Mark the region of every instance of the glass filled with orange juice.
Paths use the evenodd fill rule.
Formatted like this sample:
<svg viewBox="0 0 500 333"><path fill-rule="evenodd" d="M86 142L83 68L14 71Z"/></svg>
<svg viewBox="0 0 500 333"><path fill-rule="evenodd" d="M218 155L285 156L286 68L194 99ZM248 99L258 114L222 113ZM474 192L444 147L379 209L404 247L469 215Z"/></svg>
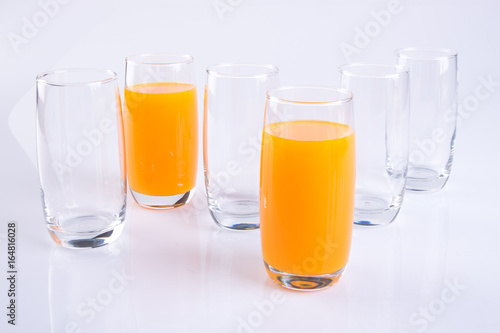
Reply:
<svg viewBox="0 0 500 333"><path fill-rule="evenodd" d="M143 54L126 57L126 76L124 121L129 188L136 202L143 207L155 209L168 209L180 206L188 202L192 196L196 181L198 150L198 128L197 95L194 77L193 57L189 55L167 54Z"/></svg>
<svg viewBox="0 0 500 333"><path fill-rule="evenodd" d="M318 290L331 286L339 280L347 263L350 250L353 221L355 186L355 133L353 125L352 94L347 90L316 86L294 86L268 90L263 134L260 188L260 227L264 263L270 277L281 286L295 290Z"/></svg>

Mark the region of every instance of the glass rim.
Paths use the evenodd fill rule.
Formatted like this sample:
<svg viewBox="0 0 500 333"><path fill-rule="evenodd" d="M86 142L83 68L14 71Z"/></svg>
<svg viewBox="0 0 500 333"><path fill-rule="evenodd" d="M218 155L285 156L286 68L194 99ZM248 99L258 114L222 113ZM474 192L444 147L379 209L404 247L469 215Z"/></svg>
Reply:
<svg viewBox="0 0 500 333"><path fill-rule="evenodd" d="M176 65L189 64L194 62L194 57L188 54L178 53L142 53L140 54L136 54L130 55L125 58L125 62L127 63L143 65L158 65L169 66ZM166 57L164 58L170 57L175 58L173 57L177 57L181 60L175 61L140 61L140 59L147 58L151 58L154 57Z"/></svg>
<svg viewBox="0 0 500 333"><path fill-rule="evenodd" d="M395 49L394 54L398 57L410 59L429 60L438 60L456 58L458 54L457 52L451 49L447 48L443 48L421 47L407 47L403 48ZM433 56L412 56L406 53L413 51L431 51L437 54Z"/></svg>
<svg viewBox="0 0 500 333"><path fill-rule="evenodd" d="M271 76L279 73L278 67L270 64L265 64L243 63L220 63L207 66L206 70L207 74L219 77L230 78L261 78ZM267 69L267 71L263 73L243 75L229 74L223 73L215 69L219 68L223 68L238 67L236 66Z"/></svg>
<svg viewBox="0 0 500 333"><path fill-rule="evenodd" d="M81 86L100 85L114 81L117 79L117 74L113 71L108 69L88 68L68 68L64 69L60 69L52 70L41 73L36 76L36 80L37 84L41 84L40 83L51 86ZM67 73L77 73L79 72L85 72L89 73L92 72L104 74L108 74L110 76L102 79L90 80L84 80L80 82L64 82L60 80L52 80L48 78L49 76Z"/></svg>
<svg viewBox="0 0 500 333"><path fill-rule="evenodd" d="M339 72L344 75L352 77L375 78L397 78L402 76L409 75L409 68L405 66L396 64L387 64L365 63L350 63L348 64L342 65L338 67ZM391 69L396 70L395 72L384 74L356 74L348 70L348 68L353 68L355 67L366 67Z"/></svg>
<svg viewBox="0 0 500 333"><path fill-rule="evenodd" d="M353 93L346 89L323 85L290 85L271 89L266 92L266 98L269 100L273 100L280 103L301 104L326 105L342 105L351 102L353 98ZM320 101L302 101L290 99L283 98L275 96L274 94L281 91L302 90L300 89L322 90L331 92L344 94L346 96L343 98L339 98L330 100Z"/></svg>

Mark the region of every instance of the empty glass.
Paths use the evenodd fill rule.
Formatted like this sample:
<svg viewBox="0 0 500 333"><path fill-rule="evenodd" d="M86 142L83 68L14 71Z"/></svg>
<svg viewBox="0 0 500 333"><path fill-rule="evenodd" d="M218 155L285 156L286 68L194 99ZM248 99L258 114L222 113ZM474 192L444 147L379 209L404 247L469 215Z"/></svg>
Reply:
<svg viewBox="0 0 500 333"><path fill-rule="evenodd" d="M87 69L54 70L37 76L37 144L39 176L44 213L48 229L54 241L60 245L72 248L97 247L115 240L122 232L126 206L126 177L121 104L115 73L107 70Z"/></svg>
<svg viewBox="0 0 500 333"><path fill-rule="evenodd" d="M278 69L270 65L238 64L220 64L208 67L207 72L207 82L205 94L204 127L204 160L205 180L209 209L212 216L218 225L226 228L238 230L251 230L259 227L259 167L261 152L261 145L266 99L265 93L269 89L275 87L278 83Z"/></svg>
<svg viewBox="0 0 500 333"><path fill-rule="evenodd" d="M357 145L356 162L356 198L354 218L354 223L368 226L385 225L393 221L397 215L403 202L408 161L409 119L410 119L409 102L408 69L402 66L370 64L350 64L340 67L341 79L341 87L354 92L353 105L356 124Z"/></svg>
<svg viewBox="0 0 500 333"><path fill-rule="evenodd" d="M446 49L418 48L404 48L395 51L397 58L398 64L406 66L410 69L411 118L409 167L406 186L408 190L423 191L435 191L441 189L446 183L451 172L455 142L457 115L458 85L457 52Z"/></svg>

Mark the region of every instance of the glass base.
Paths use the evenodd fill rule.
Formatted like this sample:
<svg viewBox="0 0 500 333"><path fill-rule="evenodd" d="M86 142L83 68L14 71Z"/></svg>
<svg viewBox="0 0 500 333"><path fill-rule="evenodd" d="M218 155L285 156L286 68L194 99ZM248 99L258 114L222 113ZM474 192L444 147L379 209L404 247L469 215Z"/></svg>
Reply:
<svg viewBox="0 0 500 333"><path fill-rule="evenodd" d="M273 280L274 282L283 287L291 290L302 291L316 291L328 288L337 283L340 279L345 269L345 267L331 274L317 275L299 275L286 273L272 267L264 261L264 264L269 275Z"/></svg>
<svg viewBox="0 0 500 333"><path fill-rule="evenodd" d="M354 215L354 224L362 226L382 226L387 225L394 221L400 210L402 199L395 200L397 203L390 204L385 200L377 197L365 195L356 196L356 201Z"/></svg>
<svg viewBox="0 0 500 333"><path fill-rule="evenodd" d="M216 206L209 203L209 210L214 221L221 227L233 230L254 230L258 229L260 225L259 212L259 202L251 200L236 200L232 201L227 201Z"/></svg>
<svg viewBox="0 0 500 333"><path fill-rule="evenodd" d="M406 189L413 191L417 191L428 192L437 191L443 188L448 180L449 174L444 173L440 173L434 170L428 168L414 167L409 167L408 172L406 183Z"/></svg>
<svg viewBox="0 0 500 333"><path fill-rule="evenodd" d="M132 195L137 203L144 208L162 210L172 209L183 205L189 202L192 197L194 193L194 189L184 193L176 195L168 196L153 196L149 195L141 194L130 189Z"/></svg>
<svg viewBox="0 0 500 333"><path fill-rule="evenodd" d="M95 225L104 224L108 225L108 228L94 231L69 231L59 226L50 223L47 225L50 236L57 244L67 248L94 248L106 245L118 239L123 230L124 224L124 215L115 221L111 221L105 217L101 216L96 216L89 215L73 218L64 222L64 224Z"/></svg>

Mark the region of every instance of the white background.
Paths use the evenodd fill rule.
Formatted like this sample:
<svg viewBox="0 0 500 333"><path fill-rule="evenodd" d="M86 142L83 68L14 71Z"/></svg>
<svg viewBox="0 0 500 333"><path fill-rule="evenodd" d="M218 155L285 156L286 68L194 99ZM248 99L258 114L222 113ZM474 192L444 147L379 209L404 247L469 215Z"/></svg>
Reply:
<svg viewBox="0 0 500 333"><path fill-rule="evenodd" d="M387 0L326 1L314 0L162 0L131 1L77 0L47 7L36 1L0 0L0 157L0 332L419 332L500 332L499 216L496 212L499 203L500 81L499 1L491 0L460 1L402 0L391 6ZM35 75L46 70L71 67L99 67L116 71L123 87L125 55L147 52L180 52L195 55L199 92L204 85L206 65L221 62L271 63L279 67L282 84L319 84L338 85L337 67L350 61L394 63L393 49L408 46L449 47L459 52L461 110L452 175L445 189L435 194L407 194L400 216L388 227L370 230L355 228L350 263L342 280L335 287L317 293L296 293L277 287L267 276L262 263L258 232L240 233L219 230L207 212L200 166L196 197L190 204L174 211L148 211L129 200L125 232L112 246L88 251L69 251L55 246L45 229L34 162L35 142ZM8 220L18 223L18 243L17 326L7 325L6 236ZM382 23L376 23L375 14L395 9ZM340 49L348 43L357 49L349 58ZM480 100L475 95L478 89L489 94ZM361 39L359 31L368 29L369 38ZM25 27L36 22L35 30ZM486 87L484 81L496 82ZM88 304L98 302L94 309Z"/></svg>

